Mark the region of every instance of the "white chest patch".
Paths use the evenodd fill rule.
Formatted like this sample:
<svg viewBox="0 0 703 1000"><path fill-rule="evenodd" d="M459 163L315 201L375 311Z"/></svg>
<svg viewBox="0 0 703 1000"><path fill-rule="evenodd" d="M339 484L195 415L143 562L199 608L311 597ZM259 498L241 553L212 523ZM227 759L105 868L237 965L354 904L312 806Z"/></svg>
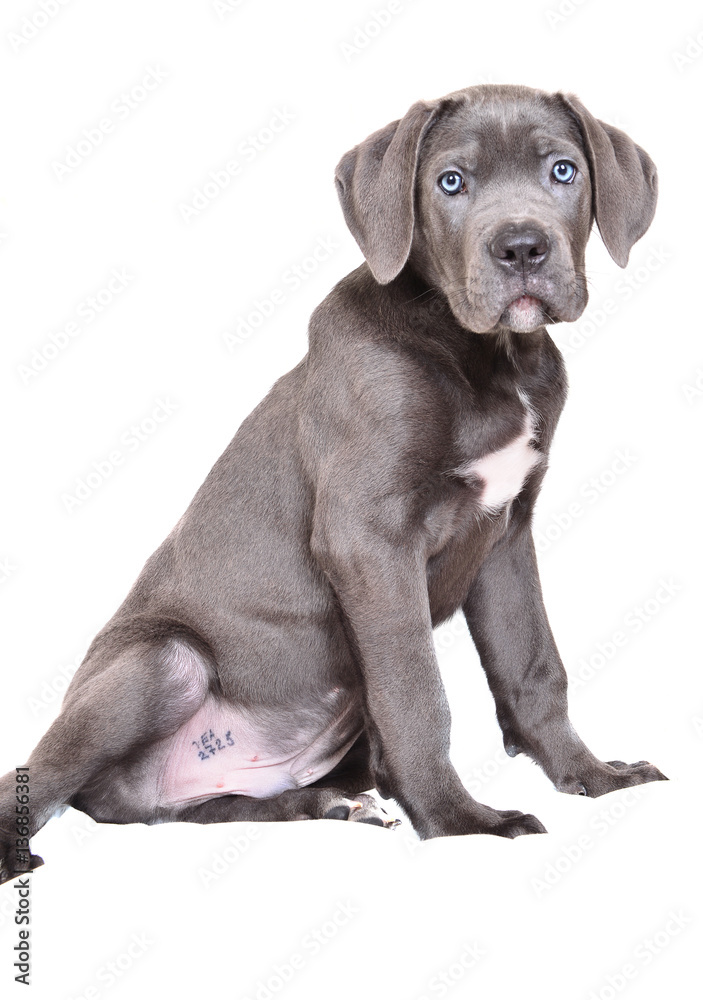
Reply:
<svg viewBox="0 0 703 1000"><path fill-rule="evenodd" d="M471 480L480 479L483 485L479 500L481 507L496 514L504 505L515 498L520 492L530 471L543 460L543 456L530 442L534 440L536 429L532 412L528 409L525 416L522 433L505 447L482 457L458 469L457 473L463 477Z"/></svg>

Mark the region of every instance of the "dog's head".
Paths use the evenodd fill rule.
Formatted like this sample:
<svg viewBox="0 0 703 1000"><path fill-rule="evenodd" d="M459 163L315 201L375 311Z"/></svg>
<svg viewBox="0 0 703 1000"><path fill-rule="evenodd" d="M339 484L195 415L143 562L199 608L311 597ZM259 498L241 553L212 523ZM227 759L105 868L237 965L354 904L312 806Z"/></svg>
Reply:
<svg viewBox="0 0 703 1000"><path fill-rule="evenodd" d="M388 284L409 264L428 284L444 292L456 317L464 327L478 333L512 330L526 333L551 322L572 321L582 314L588 298L584 270L585 248L594 217L606 248L621 268L627 264L630 248L648 229L656 209L657 171L648 154L620 130L596 120L575 97L522 87L489 85L467 88L434 102L417 102L404 117L368 137L339 161L335 178L345 218L377 281Z"/></svg>

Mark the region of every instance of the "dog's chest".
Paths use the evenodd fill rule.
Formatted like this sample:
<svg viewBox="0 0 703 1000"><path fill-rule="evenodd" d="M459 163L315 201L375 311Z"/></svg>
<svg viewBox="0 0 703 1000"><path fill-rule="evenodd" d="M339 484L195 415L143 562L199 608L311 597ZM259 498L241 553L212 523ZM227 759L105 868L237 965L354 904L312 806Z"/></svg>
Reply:
<svg viewBox="0 0 703 1000"><path fill-rule="evenodd" d="M523 408L522 429L506 443L475 458L466 461L454 470L454 474L476 489L476 500L479 508L487 512L497 513L520 493L531 471L544 460L544 456L537 448L537 419L527 397L521 393L520 398Z"/></svg>

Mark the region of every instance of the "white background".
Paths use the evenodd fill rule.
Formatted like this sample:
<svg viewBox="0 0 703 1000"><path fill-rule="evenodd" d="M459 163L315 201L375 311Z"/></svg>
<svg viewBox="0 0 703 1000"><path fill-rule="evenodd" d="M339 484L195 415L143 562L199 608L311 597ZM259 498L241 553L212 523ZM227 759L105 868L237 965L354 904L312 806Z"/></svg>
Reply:
<svg viewBox="0 0 703 1000"><path fill-rule="evenodd" d="M2 363L2 711L0 771L22 764L59 709L61 691L89 641L120 603L145 560L171 528L244 416L305 352L307 317L336 281L362 260L338 207L332 177L340 154L417 101L480 82L511 82L576 92L595 115L619 125L648 150L659 167L661 195L656 220L621 272L594 233L588 254L591 303L580 321L553 331L566 356L571 388L536 517L543 585L551 623L572 681L572 719L585 740L602 758L651 759L673 780L594 800L559 795L529 760L505 758L485 681L461 621L439 631L440 660L453 711L453 758L472 793L493 806L535 812L550 834L511 842L485 836L419 843L406 823L395 833L336 822L223 826L99 827L71 809L35 837L47 865L33 876L33 996L50 998L160 996L222 998L398 997L553 998L699 996L696 944L700 936L700 754L703 738L700 644L699 432L703 410L699 275L702 46L690 40L703 29L698 4L598 0L487 4L386 3L239 0L226 12L203 0L71 0L47 18L37 2L12 1L0 12ZM0 889L0 981L5 995L22 988L13 982L15 888ZM241 159L242 170L187 223L181 208L231 159ZM226 338L278 288L286 299L240 344ZM56 165L106 117L114 127L64 176ZM279 112L293 120L253 159L242 147ZM106 287L114 268L126 274L126 286L90 321L86 301ZM335 245L296 290L284 275L304 263L321 238ZM66 500L116 449L122 461L78 504ZM130 92L159 73L166 77L128 114L120 95ZM161 399L174 411L159 423L148 418ZM75 337L60 336L73 320Z"/></svg>

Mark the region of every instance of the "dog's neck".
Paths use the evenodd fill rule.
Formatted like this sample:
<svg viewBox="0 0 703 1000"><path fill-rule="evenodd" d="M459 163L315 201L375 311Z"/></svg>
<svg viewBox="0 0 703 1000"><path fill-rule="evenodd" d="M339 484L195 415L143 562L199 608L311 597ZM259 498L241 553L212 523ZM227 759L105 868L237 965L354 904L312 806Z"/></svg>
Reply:
<svg viewBox="0 0 703 1000"><path fill-rule="evenodd" d="M379 291L391 297L396 308L401 307L409 317L406 326L409 341L421 339L426 344L429 339L451 352L462 365L473 355L494 356L498 364L507 362L518 371L534 372L540 361L546 342L550 339L545 327L526 333L503 329L488 333L476 333L462 325L453 312L446 294L438 287L429 283L413 264L408 264L392 282L384 286L374 283ZM369 270L368 278L374 282Z"/></svg>

